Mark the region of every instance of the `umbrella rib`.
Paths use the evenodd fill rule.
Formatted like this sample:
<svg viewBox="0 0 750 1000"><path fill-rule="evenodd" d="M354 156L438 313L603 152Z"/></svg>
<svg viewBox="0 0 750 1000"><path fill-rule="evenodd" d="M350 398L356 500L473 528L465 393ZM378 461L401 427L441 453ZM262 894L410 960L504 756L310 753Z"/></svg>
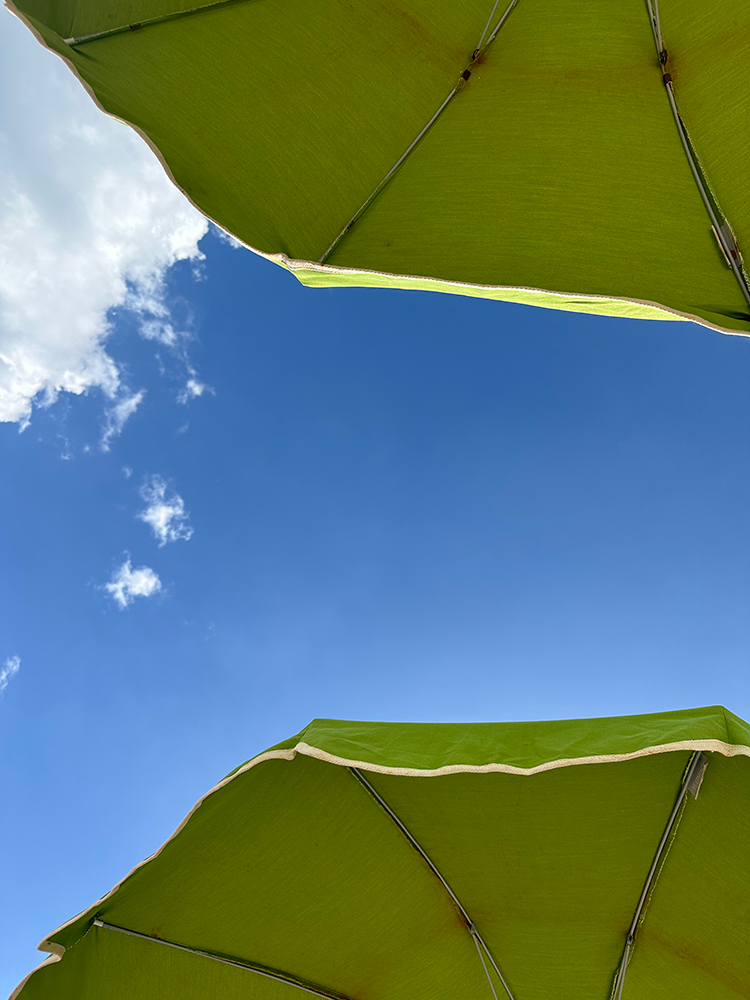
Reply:
<svg viewBox="0 0 750 1000"><path fill-rule="evenodd" d="M498 1000L497 993L488 968L486 962L482 949L478 935L476 931L472 930L472 937L493 995L494 1000ZM503 981L503 984L507 991L507 987Z"/></svg>
<svg viewBox="0 0 750 1000"><path fill-rule="evenodd" d="M489 960L509 999L515 999L499 968L493 956L468 913L440 871L410 831L385 800L357 767L349 767L350 771L392 820L446 890L459 911L476 946L495 999L497 1000L497 994L482 954L482 949Z"/></svg>
<svg viewBox="0 0 750 1000"><path fill-rule="evenodd" d="M682 786L660 841L630 925L623 954L616 976L611 1000L621 1000L627 966L637 929L662 860L666 858L666 850L670 836L678 824L687 792L691 791L696 799L708 760L706 754L701 751L694 751L683 777Z"/></svg>
<svg viewBox="0 0 750 1000"><path fill-rule="evenodd" d="M500 1L501 0L495 0L495 2L490 13L478 44L475 50L475 54L480 51L485 38L490 27L490 24L494 16ZM509 11L506 11L506 17Z"/></svg>
<svg viewBox="0 0 750 1000"><path fill-rule="evenodd" d="M517 4L519 0L512 0L488 38L486 44L482 47L481 40L477 50L477 54L484 49L484 52L494 40L500 30L508 17ZM482 40L484 40L484 34Z"/></svg>
<svg viewBox="0 0 750 1000"><path fill-rule="evenodd" d="M237 968L286 984L327 1000L351 1000L343 994L299 980L282 972L237 959L223 956L207 951L193 948L116 925L95 919L92 924L94 926L158 944Z"/></svg>
<svg viewBox="0 0 750 1000"><path fill-rule="evenodd" d="M212 2L196 7L144 19L140 21L76 37L64 38L65 45L75 46L88 42L100 40L146 27L214 10L220 8L250 2L250 0L214 0Z"/></svg>
<svg viewBox="0 0 750 1000"><path fill-rule="evenodd" d="M725 215L720 208L713 192L709 193L709 187L698 161L697 156L677 106L672 78L667 70L668 52L663 43L658 4L658 0L646 0L650 22L658 57L662 70L662 76L674 121L693 176L711 221L713 232L721 250L739 285L745 299L750 306L750 290L741 265L741 257L732 232ZM718 216L723 216L724 222L720 224Z"/></svg>
<svg viewBox="0 0 750 1000"><path fill-rule="evenodd" d="M477 58L486 51L495 38L518 1L512 0L501 17L485 44L484 39L499 2L496 0L478 46L473 52L468 66L460 75L452 91L405 151L378 184L316 262L323 265L344 236L348 233L363 214L386 186L390 180L441 116L462 88L471 75L472 69Z"/></svg>
<svg viewBox="0 0 750 1000"><path fill-rule="evenodd" d="M453 100L470 75L470 71L466 68L453 89L432 117L406 150L374 189L316 262L322 265L327 259L342 239L351 229L405 161Z"/></svg>

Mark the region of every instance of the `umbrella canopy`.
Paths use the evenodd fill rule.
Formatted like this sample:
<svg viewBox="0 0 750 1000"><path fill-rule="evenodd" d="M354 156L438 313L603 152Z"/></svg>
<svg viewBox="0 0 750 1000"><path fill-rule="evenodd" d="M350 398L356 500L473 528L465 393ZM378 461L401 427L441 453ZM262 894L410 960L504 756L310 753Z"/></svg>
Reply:
<svg viewBox="0 0 750 1000"><path fill-rule="evenodd" d="M750 293L738 246L750 247L750 5L728 0L499 0L336 0L50 0L16 0L14 7L45 44L65 58L104 109L136 127L154 148L174 180L203 213L309 285L360 285L431 289L599 314L696 321L729 332L750 333Z"/></svg>
<svg viewBox="0 0 750 1000"><path fill-rule="evenodd" d="M384 724L322 720L235 770L204 797L168 841L99 902L54 932L40 947L54 953L12 995L23 1000L168 1000L295 1000L304 994L338 1000L574 1000L736 1000L750 993L750 727L723 708L708 708L653 715L581 721L492 724Z"/></svg>

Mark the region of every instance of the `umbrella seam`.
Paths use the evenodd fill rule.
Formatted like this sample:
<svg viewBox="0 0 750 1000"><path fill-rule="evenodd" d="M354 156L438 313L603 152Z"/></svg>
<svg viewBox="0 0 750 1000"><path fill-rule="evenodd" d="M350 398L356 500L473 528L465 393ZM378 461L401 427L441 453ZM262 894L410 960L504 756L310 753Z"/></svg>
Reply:
<svg viewBox="0 0 750 1000"><path fill-rule="evenodd" d="M422 777L434 777L451 774L466 773L491 773L495 772L522 775L531 775L563 767L590 764L616 763L656 754L686 750L700 750L719 753L726 757L750 756L750 747L730 744L714 739L701 740L688 740L652 746L620 754L605 754L553 760L528 768L494 762L481 765L465 764L453 764L431 769L423 768L396 767L342 757L300 741L294 749L301 754L340 766L353 767L374 772L401 776ZM251 760L247 766L253 765Z"/></svg>

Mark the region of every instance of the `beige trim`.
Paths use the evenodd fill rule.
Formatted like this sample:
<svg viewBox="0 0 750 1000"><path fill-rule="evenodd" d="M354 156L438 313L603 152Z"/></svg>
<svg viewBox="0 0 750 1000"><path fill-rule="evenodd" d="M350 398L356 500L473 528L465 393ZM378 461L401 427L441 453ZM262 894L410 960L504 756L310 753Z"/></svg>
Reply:
<svg viewBox="0 0 750 1000"><path fill-rule="evenodd" d="M25 24L42 46L61 58L82 85L100 111L134 130L146 143L160 162L168 177L193 207L209 221L250 251L293 272L297 270L310 270L333 275L367 275L411 281L418 284L434 282L461 289L475 289L499 292L530 292L557 297L573 299L616 302L650 307L681 320L691 322L723 334L738 336L750 336L745 332L721 327L695 315L683 312L652 301L625 297L605 296L597 294L573 293L523 286L489 285L475 284L444 279L354 268L338 267L311 261L293 259L282 253L268 253L250 245L206 213L177 182L166 160L159 149L141 129L129 122L109 112L102 106L93 90L79 74L74 64L60 53L48 46L40 34L11 0L4 0L6 8ZM559 309L552 302L548 308Z"/></svg>
<svg viewBox="0 0 750 1000"><path fill-rule="evenodd" d="M681 311L654 301L622 296L609 296L592 293L577 293L539 288L531 286L503 285L494 285L456 281L448 279L425 276L394 273L360 268L337 266L290 258L282 253L267 253L252 247L230 233L241 244L255 253L284 267L293 272L306 270L335 275L365 275L418 283L433 283L454 287L460 293L461 289L495 292L528 292L558 298L586 301L596 301L629 304L651 308L659 312L665 313L672 319L694 323L723 334L749 337L750 333L722 327L696 315ZM555 302L547 306L535 306L539 308L549 308L564 312ZM653 321L660 317L648 317ZM610 318L627 318L614 316Z"/></svg>
<svg viewBox="0 0 750 1000"><path fill-rule="evenodd" d="M490 763L483 765L447 765L434 769L394 768L338 757L302 742L294 749L301 754L329 763L373 772L398 776L421 777L431 777L462 773L503 773L527 776L569 766L621 762L661 753L697 750L720 753L724 756L750 756L750 747L728 744L718 740L697 740L693 741L681 741L649 747L629 753L558 759L529 768L500 763Z"/></svg>
<svg viewBox="0 0 750 1000"><path fill-rule="evenodd" d="M577 300L621 303L647 307L665 313L676 320L693 322L719 332L742 336L750 336L740 331L725 329L699 317L683 312L653 301L626 297L608 296L591 293L577 293L544 289L531 286L479 284L432 277L401 274L365 269L320 264L316 262L292 259L283 254L261 254L268 259L280 264L293 272L299 270L308 270L321 273L343 275L361 275L411 281L418 283L435 283L461 289L495 292L528 292L552 297ZM551 303L549 308L560 309L558 305Z"/></svg>
<svg viewBox="0 0 750 1000"><path fill-rule="evenodd" d="M11 994L8 1000L16 1000L27 983L35 973L44 967L60 961L65 950L61 946L55 945L55 952L51 954L27 974L14 990Z"/></svg>

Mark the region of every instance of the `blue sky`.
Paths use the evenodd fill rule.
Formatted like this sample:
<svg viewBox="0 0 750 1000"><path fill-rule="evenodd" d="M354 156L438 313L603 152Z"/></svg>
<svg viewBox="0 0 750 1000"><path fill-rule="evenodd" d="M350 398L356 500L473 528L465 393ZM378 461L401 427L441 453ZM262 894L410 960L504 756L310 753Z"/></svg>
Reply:
<svg viewBox="0 0 750 1000"><path fill-rule="evenodd" d="M0 666L6 665L0 704L0 763L4 822L0 826L0 993L9 991L41 957L33 949L42 936L103 893L166 838L199 796L235 765L321 716L395 720L504 720L625 714L720 703L750 718L749 343L688 324L616 321L425 293L305 289L284 271L223 239L183 204L123 127L99 117L58 66L4 11L0 39L11 100L0 118L0 164L12 180L4 211L28 226L0 249L0 259L31 261L36 283L0 282L0 459ZM18 108L55 83L65 135ZM97 271L104 244L119 247L117 270ZM132 216L137 239L120 243L112 225ZM119 192L101 218L91 208L104 189ZM52 195L77 190L62 218ZM42 162L43 140L62 153L52 167ZM34 71L19 89L20 62ZM74 252L79 264L56 286Z"/></svg>

